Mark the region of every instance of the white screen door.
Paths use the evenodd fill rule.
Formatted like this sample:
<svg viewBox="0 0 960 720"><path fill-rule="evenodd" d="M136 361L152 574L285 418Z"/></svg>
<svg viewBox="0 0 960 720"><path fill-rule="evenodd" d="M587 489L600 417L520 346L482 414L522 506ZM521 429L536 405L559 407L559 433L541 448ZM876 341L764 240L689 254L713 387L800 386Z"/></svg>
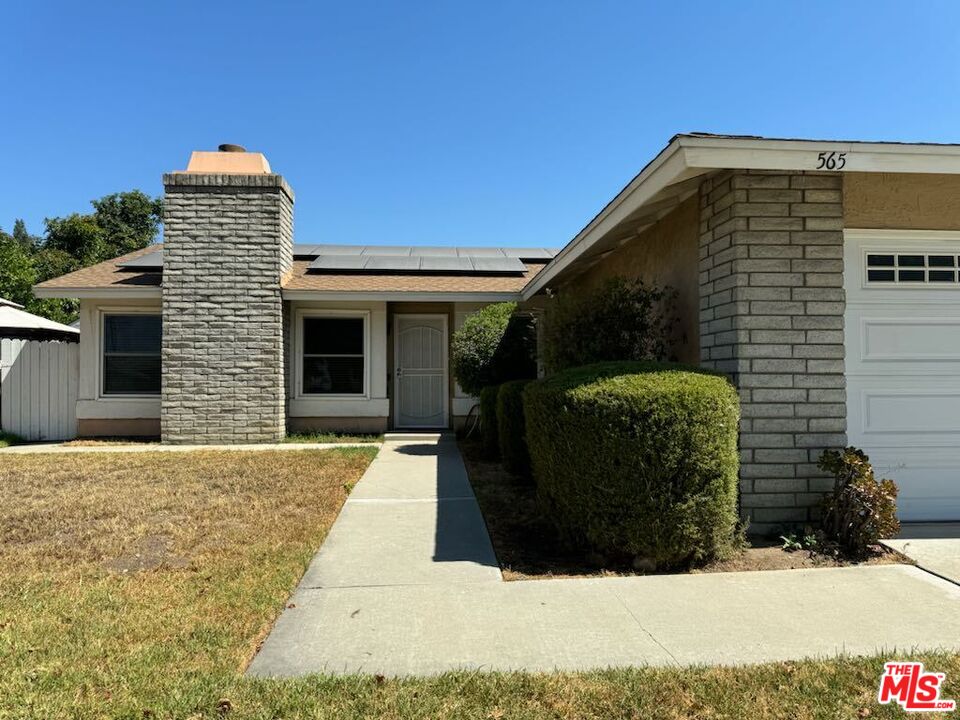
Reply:
<svg viewBox="0 0 960 720"><path fill-rule="evenodd" d="M395 319L395 425L399 428L433 428L446 427L448 386L447 369L447 319L445 315L397 315Z"/></svg>

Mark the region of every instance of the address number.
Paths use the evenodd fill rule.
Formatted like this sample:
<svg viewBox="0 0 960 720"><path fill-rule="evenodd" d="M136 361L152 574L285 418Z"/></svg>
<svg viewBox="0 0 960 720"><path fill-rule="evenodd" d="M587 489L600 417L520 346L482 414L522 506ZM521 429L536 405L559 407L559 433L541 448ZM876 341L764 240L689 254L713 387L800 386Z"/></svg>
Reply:
<svg viewBox="0 0 960 720"><path fill-rule="evenodd" d="M818 163L815 169L838 170L844 168L846 161L846 153L828 152L822 152L818 154Z"/></svg>

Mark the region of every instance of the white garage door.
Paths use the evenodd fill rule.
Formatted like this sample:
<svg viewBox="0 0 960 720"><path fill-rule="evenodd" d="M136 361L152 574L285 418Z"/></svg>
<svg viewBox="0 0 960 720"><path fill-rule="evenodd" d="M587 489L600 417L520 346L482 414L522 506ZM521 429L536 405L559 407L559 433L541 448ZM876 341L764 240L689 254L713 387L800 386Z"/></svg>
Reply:
<svg viewBox="0 0 960 720"><path fill-rule="evenodd" d="M960 521L960 276L960 233L904 231L847 231L845 235L845 284L847 299L845 326L848 423L849 443L865 449L878 473L895 480L900 488L899 506L901 519L909 521Z"/></svg>

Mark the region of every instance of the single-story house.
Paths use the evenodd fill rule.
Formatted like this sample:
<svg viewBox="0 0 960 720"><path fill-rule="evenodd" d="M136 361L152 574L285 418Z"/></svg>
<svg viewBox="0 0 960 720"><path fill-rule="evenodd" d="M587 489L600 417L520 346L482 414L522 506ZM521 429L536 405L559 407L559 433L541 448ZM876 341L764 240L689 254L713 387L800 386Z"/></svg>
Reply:
<svg viewBox="0 0 960 720"><path fill-rule="evenodd" d="M449 374L449 333L477 306L507 299L549 313L547 292L576 293L613 274L631 274L678 289L683 338L675 350L679 359L727 372L741 392L741 506L757 531L806 520L830 481L815 468L821 450L851 443L867 450L879 470L894 477L901 487L900 508L904 520L960 520L960 147L950 145L794 140L690 134L677 136L557 254L541 248L398 248L295 244L292 231L293 191L258 152L194 153L186 171L165 175L165 243L37 285L37 296L81 298L82 358L77 416L81 435L153 433L172 443L274 441L290 429L375 430L454 426L472 405Z"/></svg>

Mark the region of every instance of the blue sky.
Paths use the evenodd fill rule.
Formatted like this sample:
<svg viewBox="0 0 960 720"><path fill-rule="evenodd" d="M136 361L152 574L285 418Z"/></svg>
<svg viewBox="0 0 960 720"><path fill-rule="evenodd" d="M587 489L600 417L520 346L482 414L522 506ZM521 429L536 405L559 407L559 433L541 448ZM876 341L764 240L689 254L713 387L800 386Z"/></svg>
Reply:
<svg viewBox="0 0 960 720"><path fill-rule="evenodd" d="M560 246L570 239L676 132L703 131L794 137L959 142L960 4L952 2L566 2L210 2L86 2L9 2L1 15L0 226L9 231L18 216L40 234L43 217L88 211L90 198L135 187L159 195L161 172L184 168L191 151L231 141L262 152L297 192L297 242Z"/></svg>

